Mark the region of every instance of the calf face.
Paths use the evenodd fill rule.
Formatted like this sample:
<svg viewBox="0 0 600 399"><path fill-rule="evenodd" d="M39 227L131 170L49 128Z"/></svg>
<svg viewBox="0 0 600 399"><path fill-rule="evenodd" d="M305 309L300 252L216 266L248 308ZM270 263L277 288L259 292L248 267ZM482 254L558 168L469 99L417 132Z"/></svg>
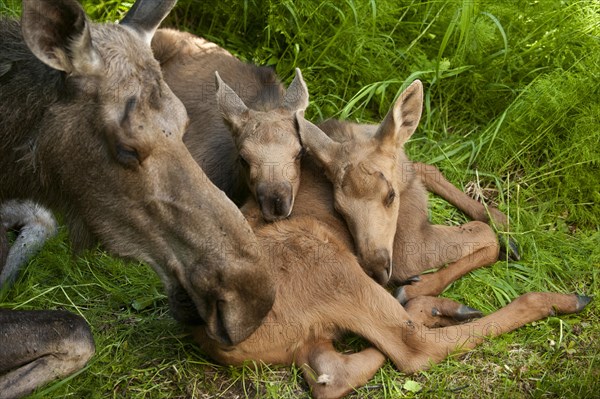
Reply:
<svg viewBox="0 0 600 399"><path fill-rule="evenodd" d="M237 94L216 73L217 85L217 103L222 114L229 126L239 155L239 159L249 188L260 206L264 220L273 221L285 218L291 213L300 182L300 162L303 152L298 133L298 124L296 113L305 110L308 105L308 92L299 69L297 69L295 78L288 88L280 107L267 111L258 111L248 108Z"/></svg>
<svg viewBox="0 0 600 399"><path fill-rule="evenodd" d="M333 183L335 209L343 216L353 237L360 263L375 280L382 284L386 284L392 274L392 261L393 245L403 184L399 175L403 162L407 162L402 146L415 130L421 115L422 99L422 86L420 81L416 81L405 90L377 128L369 125L343 124L347 140L339 142L333 140L318 128L307 121L302 121L300 132L302 141L309 151L324 168L329 180Z"/></svg>

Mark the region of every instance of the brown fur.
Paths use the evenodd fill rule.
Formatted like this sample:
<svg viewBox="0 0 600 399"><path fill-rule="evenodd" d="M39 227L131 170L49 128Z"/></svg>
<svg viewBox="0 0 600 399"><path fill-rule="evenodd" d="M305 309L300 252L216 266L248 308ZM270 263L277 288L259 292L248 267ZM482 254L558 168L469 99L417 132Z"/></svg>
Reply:
<svg viewBox="0 0 600 399"><path fill-rule="evenodd" d="M187 33L165 29L160 29L153 40L154 53L161 64L166 81L187 108L191 122L184 139L194 158L201 166L211 180L238 204L243 204L250 193L257 199L265 220L272 221L287 217L292 209L299 184L300 158L302 151L298 136L295 112L306 108L308 104L308 93L299 70L287 92L272 69L243 63L228 52L215 44ZM215 81L215 71L221 77Z"/></svg>
<svg viewBox="0 0 600 399"><path fill-rule="evenodd" d="M184 107L163 80L161 70L149 46L149 38L175 1L140 0L120 25L90 23L76 0L24 0L22 24L8 20L0 22L0 175L0 201L28 198L65 213L73 243L82 245L99 241L114 254L147 262L159 274L171 299L184 295L193 301L197 310L191 315L179 312L175 315L183 321L208 324L213 336L228 342L238 342L255 329L271 306L274 294L261 262L250 249L257 245L250 228L235 205L210 182L189 153L182 140L188 119Z"/></svg>
<svg viewBox="0 0 600 399"><path fill-rule="evenodd" d="M448 326L458 323L447 318L436 320L430 316L435 309L445 309L444 315L454 316L462 306L442 298L429 298L425 301L421 300L405 310L388 292L365 274L345 243L339 240L327 225L310 217L298 217L260 227L256 231L263 253L272 260L268 264L277 286L277 295L273 308L261 326L246 340L235 346L223 346L210 339L201 327L194 329L194 338L210 356L222 363L238 365L249 360L275 364L295 364L300 366L315 398L332 398L339 397L366 383L383 364L387 355L401 372L412 372L428 368L431 363L439 362L453 351L471 349L487 337L512 330L526 323L553 314L553 306L562 314L581 310L580 299L573 295L549 294L529 294L518 299L507 307L480 320L458 326L430 329L436 325ZM378 349L370 348L355 354L339 354L331 343L345 332L352 332L365 338Z"/></svg>

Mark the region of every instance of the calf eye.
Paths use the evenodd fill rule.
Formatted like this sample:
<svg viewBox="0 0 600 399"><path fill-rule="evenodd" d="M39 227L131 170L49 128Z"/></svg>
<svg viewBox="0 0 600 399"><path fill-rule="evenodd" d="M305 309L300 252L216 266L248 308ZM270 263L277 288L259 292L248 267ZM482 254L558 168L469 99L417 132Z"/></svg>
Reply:
<svg viewBox="0 0 600 399"><path fill-rule="evenodd" d="M296 160L300 160L304 155L305 153L305 149L303 148L301 148L297 155L295 157Z"/></svg>
<svg viewBox="0 0 600 399"><path fill-rule="evenodd" d="M388 192L388 193L384 202L384 203L386 207L390 207L393 203L395 199L396 195L394 190L393 189L389 191Z"/></svg>

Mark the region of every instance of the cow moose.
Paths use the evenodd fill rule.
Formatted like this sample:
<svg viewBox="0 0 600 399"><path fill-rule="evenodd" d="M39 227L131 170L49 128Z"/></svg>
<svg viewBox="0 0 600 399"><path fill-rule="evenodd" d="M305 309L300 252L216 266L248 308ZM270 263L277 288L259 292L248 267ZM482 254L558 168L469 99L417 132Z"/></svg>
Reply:
<svg viewBox="0 0 600 399"><path fill-rule="evenodd" d="M367 383L388 357L400 371L409 373L425 369L453 352L471 349L486 339L515 329L529 322L551 315L578 312L590 302L590 297L552 293L526 293L507 306L485 317L479 311L445 298L423 296L407 299L404 306L364 272L354 254L353 241L339 217L334 213L330 193L320 186L331 186L318 165L308 157L302 161L302 176L296 206L310 206L314 213L294 216L274 223L264 223L258 205L251 198L242 208L254 228L262 255L270 260L266 263L275 282L277 294L273 307L259 328L244 341L236 345L224 345L212 339L202 326L191 327L192 335L206 353L221 363L237 365L249 360L275 364L295 364L301 368L315 398L338 398ZM418 82L411 85L401 96L374 134L377 139L399 146L414 127L421 107L422 86ZM343 354L336 351L332 342L346 332L358 334L375 346L354 353ZM303 141L317 132L309 122L299 119L299 131ZM385 188L395 179L393 174L381 177L375 174ZM193 304L183 302L179 305L187 311L193 311ZM362 132L354 131L359 142L366 140ZM376 198L383 202L390 202L387 194ZM365 170L374 173L373 166L361 165ZM374 195L380 194L379 186L374 188Z"/></svg>
<svg viewBox="0 0 600 399"><path fill-rule="evenodd" d="M157 28L177 0L138 0L119 24L92 24L77 0L24 0L21 21L0 19L0 202L31 200L63 213L75 248L80 249L98 242L115 255L145 261L160 277L171 301L187 300L194 304L194 319L185 322L204 326L212 338L231 345L240 342L256 329L272 306L275 292L262 260L254 252L256 238L235 204L213 185L191 156L181 139L189 120L185 108L163 80L159 65L149 46ZM39 356L24 355L31 347L1 353L0 371L10 387L15 396L30 390L35 385L69 373L82 366L93 352L93 340L83 319L60 311L21 312L2 309L0 321L5 337L20 333ZM13 281L18 267L4 267L11 257L4 231L0 231L3 241L3 289ZM57 336L62 336L67 344L80 343L72 360L48 362L61 347ZM57 335L48 334L43 325L55 326ZM63 334L65 328L74 332L75 336ZM183 313L174 312L175 318L186 317Z"/></svg>
<svg viewBox="0 0 600 399"><path fill-rule="evenodd" d="M251 194L258 202L264 219L269 222L288 217L293 208L300 180L300 161L303 151L298 135L296 117L297 111L304 111L308 105L308 92L299 69L286 91L272 69L244 63L216 44L191 34L169 29L161 29L156 32L152 45L156 57L160 62L165 80L186 107L191 121L184 140L192 155L213 182L238 204L242 205ZM215 74L217 70L220 77L215 83Z"/></svg>
<svg viewBox="0 0 600 399"><path fill-rule="evenodd" d="M97 241L115 255L145 261L158 273L170 298L190 294L202 318L197 321L210 325L214 335L228 342L238 342L258 326L272 305L274 293L264 267L248 248L256 247L256 241L238 208L209 180L190 154L182 139L188 120L185 107L163 80L159 64L154 58L150 44L157 27L175 4L175 0L138 0L119 24L96 24L89 21L77 0L24 0L21 22L2 20L0 24L0 164L0 201L29 199L63 213L74 246L79 249Z"/></svg>

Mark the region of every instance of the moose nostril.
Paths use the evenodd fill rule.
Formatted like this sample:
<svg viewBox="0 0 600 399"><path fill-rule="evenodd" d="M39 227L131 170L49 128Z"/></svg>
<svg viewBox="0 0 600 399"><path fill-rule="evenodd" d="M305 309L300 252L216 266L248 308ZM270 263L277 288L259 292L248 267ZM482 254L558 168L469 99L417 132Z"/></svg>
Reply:
<svg viewBox="0 0 600 399"><path fill-rule="evenodd" d="M371 263L374 271L371 275L379 284L383 285L387 284L391 277L392 273L392 260L389 251L382 249L378 249L373 255L373 260Z"/></svg>
<svg viewBox="0 0 600 399"><path fill-rule="evenodd" d="M387 268L379 268L374 272L370 274L373 279L379 284L381 285L385 285L388 283L390 274L389 273Z"/></svg>

